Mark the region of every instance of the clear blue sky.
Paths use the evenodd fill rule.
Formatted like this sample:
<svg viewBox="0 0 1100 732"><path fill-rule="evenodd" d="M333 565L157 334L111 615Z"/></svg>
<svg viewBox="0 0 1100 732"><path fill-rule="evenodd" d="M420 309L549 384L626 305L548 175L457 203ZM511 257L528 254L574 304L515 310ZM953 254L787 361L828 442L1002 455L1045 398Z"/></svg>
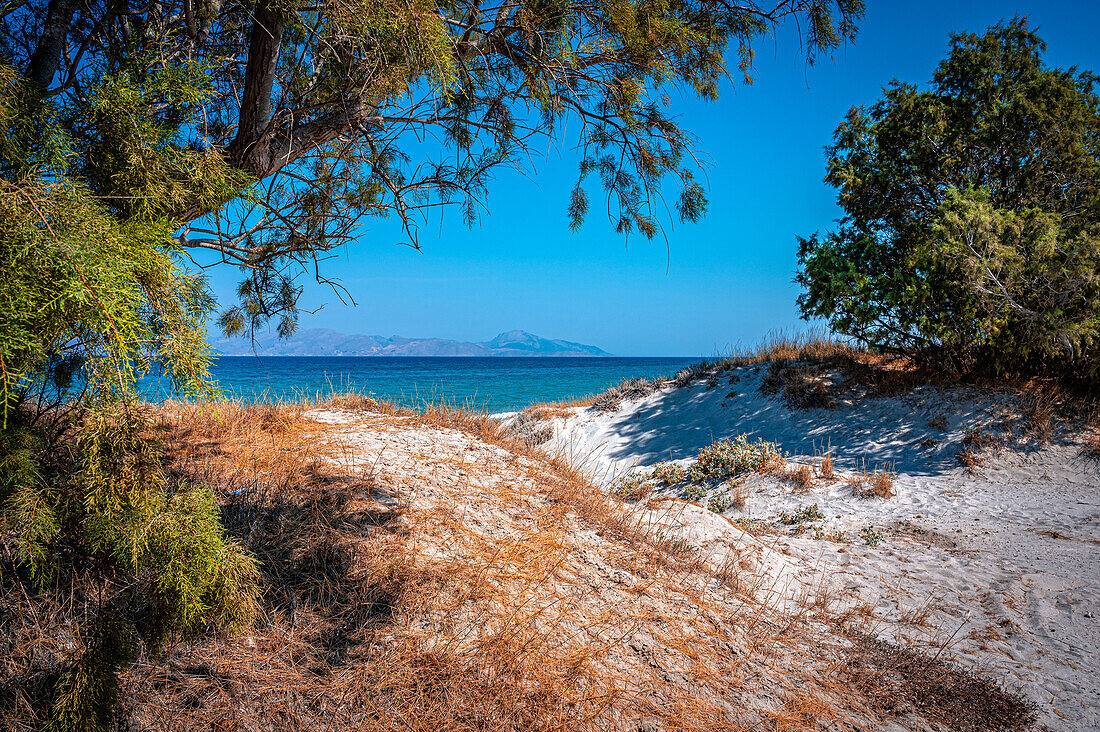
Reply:
<svg viewBox="0 0 1100 732"><path fill-rule="evenodd" d="M891 78L924 84L946 52L950 31L980 31L1003 18L1026 14L1048 44L1046 63L1100 71L1100 4L1093 0L1074 2L975 2L940 0L918 3L870 0L856 43L808 68L800 57L793 25L757 45L755 86L726 85L718 102L674 99L675 110L709 156L709 211L702 224L667 226L668 242L632 237L627 247L595 209L581 232L570 233L565 209L575 174L575 156L557 151L540 161L534 178L504 173L490 190L488 214L471 231L463 226L457 210L420 228L421 253L395 244L401 233L387 221L379 222L328 266L357 299L357 307L342 306L329 290L308 285L302 304L323 309L316 315L303 315L300 328L325 327L348 333L444 337L478 342L510 328L597 345L618 355L707 355L761 339L770 329L804 328L795 305L796 236L827 228L839 214L832 190L823 185L824 146L851 105L873 102ZM211 280L222 302L232 302L234 272L218 271Z"/></svg>

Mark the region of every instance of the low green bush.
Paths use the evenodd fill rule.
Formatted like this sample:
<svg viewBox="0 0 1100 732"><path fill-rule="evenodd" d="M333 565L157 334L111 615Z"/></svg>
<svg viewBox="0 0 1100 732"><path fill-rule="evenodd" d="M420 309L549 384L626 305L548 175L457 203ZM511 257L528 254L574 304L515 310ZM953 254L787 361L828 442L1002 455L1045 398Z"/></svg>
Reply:
<svg viewBox="0 0 1100 732"><path fill-rule="evenodd" d="M744 434L731 439L722 440L702 449L688 472L688 477L692 482L703 483L724 480L748 472L764 472L782 462L782 456L776 444L760 440L750 443Z"/></svg>

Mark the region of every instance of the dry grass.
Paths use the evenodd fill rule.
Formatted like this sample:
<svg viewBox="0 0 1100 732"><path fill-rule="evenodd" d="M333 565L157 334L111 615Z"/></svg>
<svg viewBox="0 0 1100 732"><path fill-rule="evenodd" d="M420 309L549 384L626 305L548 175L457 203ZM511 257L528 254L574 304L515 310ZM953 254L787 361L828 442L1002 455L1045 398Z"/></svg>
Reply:
<svg viewBox="0 0 1100 732"><path fill-rule="evenodd" d="M783 471L781 478L792 483L795 487L795 492L800 493L808 492L812 488L814 481L813 470L807 465L788 465Z"/></svg>
<svg viewBox="0 0 1100 732"><path fill-rule="evenodd" d="M617 385L591 398L591 407L599 412L608 412L617 410L624 401L642 398L664 387L669 383L669 379L655 378L632 378L624 379Z"/></svg>
<svg viewBox="0 0 1100 732"><path fill-rule="evenodd" d="M537 420L547 420L557 418L567 418L573 416L578 408L591 407L596 398L594 394L582 397L546 402L536 403L525 408L522 412Z"/></svg>
<svg viewBox="0 0 1100 732"><path fill-rule="evenodd" d="M897 494L893 484L895 476L894 472L881 467L868 471L865 462L862 468L845 479L847 484L851 487L853 495L859 498L888 498L893 497Z"/></svg>
<svg viewBox="0 0 1100 732"><path fill-rule="evenodd" d="M782 331L772 332L756 346L736 348L731 354L709 362L713 369L726 371L736 367L774 362L855 362L870 357L869 353L865 350L842 341L822 331L811 330L793 334Z"/></svg>
<svg viewBox="0 0 1100 732"><path fill-rule="evenodd" d="M489 418L440 405L415 413L362 397L339 396L320 405L349 417L346 424L322 424L306 415L315 403L250 406L229 402L203 406L167 404L157 427L173 479L206 484L218 495L228 531L259 559L262 572L261 618L249 632L228 639L211 630L192 642L173 644L162 657L145 654L122 679L128 725L146 730L513 730L665 729L724 730L820 728L818 720L860 720L867 729L881 726L876 700L859 691L864 670L850 668L854 686L843 687L827 680L838 665L816 628L778 609L780 602L745 555L716 568L679 536L656 533L640 517L646 505L627 506L595 488L584 474L562 461L549 459ZM58 578L64 591L35 595L5 572L0 616L5 654L0 661L0 724L14 730L40 726L56 672L81 646L72 630L89 605L79 577ZM731 501L745 501L742 485ZM774 698L787 700L778 713Z"/></svg>
<svg viewBox="0 0 1100 732"><path fill-rule="evenodd" d="M736 483L730 496L730 504L732 507L742 511L747 507L749 494L749 489L745 483L742 481Z"/></svg>
<svg viewBox="0 0 1100 732"><path fill-rule="evenodd" d="M960 464L972 471L983 464L994 453L1005 446L1007 440L1003 434L995 434L981 427L973 427L965 430L961 446L957 454L957 458Z"/></svg>
<svg viewBox="0 0 1100 732"><path fill-rule="evenodd" d="M1041 444L1049 443L1059 428L1061 422L1060 413L1064 411L1061 404L1065 397L1064 391L1052 385L1043 383L1037 383L1033 386L1025 390L1022 396L1023 411L1028 425L1028 434Z"/></svg>
<svg viewBox="0 0 1100 732"><path fill-rule="evenodd" d="M837 405L833 390L834 384L827 374L827 365L823 363L792 363L781 361L771 362L767 373L761 382L761 391L768 394L782 394L786 404L793 409L828 408Z"/></svg>
<svg viewBox="0 0 1100 732"><path fill-rule="evenodd" d="M1087 430L1083 438L1083 454L1087 457L1094 460L1100 460L1100 428L1090 426Z"/></svg>
<svg viewBox="0 0 1100 732"><path fill-rule="evenodd" d="M816 464L814 471L817 477L827 483L831 483L837 479L837 475L833 457L833 451L830 439L819 447L815 441L814 447L814 457Z"/></svg>
<svg viewBox="0 0 1100 732"><path fill-rule="evenodd" d="M853 689L867 694L880 712L888 714L914 712L951 730L961 732L1007 732L1030 729L1035 720L1035 712L1032 704L1019 695L1007 691L1001 686L972 672L952 665L939 658L901 647L870 636L853 633L851 646L840 672L851 684Z"/></svg>
<svg viewBox="0 0 1100 732"><path fill-rule="evenodd" d="M693 364L669 377L625 379L619 384L589 399L588 403L598 411L604 412L617 410L624 400L644 397L659 389L685 387L701 379L707 379L709 387L717 386L719 375L742 366L776 362L783 364L795 362L808 362L866 368L876 368L888 362L897 365L897 359L886 359L818 331L789 334L780 331L771 334L759 344L750 348L739 348L729 355ZM807 402L809 406L816 406L815 400L820 399L819 388L811 384L804 387L805 393L798 400Z"/></svg>

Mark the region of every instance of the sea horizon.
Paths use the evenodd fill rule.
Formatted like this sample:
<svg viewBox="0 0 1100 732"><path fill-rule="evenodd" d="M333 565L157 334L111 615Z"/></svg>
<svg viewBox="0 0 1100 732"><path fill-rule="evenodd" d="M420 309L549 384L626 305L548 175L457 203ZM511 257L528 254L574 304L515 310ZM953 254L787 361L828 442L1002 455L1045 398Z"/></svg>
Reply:
<svg viewBox="0 0 1100 732"><path fill-rule="evenodd" d="M579 355L407 356L385 355L363 356L267 356L216 355L210 367L215 381L226 396L248 402L290 401L346 393L360 393L415 409L442 402L465 408L493 412L515 411L537 403L573 400L599 393L627 378L670 376L686 366L708 358L704 356L585 356ZM143 378L140 391L151 401L162 401L173 396L163 375Z"/></svg>

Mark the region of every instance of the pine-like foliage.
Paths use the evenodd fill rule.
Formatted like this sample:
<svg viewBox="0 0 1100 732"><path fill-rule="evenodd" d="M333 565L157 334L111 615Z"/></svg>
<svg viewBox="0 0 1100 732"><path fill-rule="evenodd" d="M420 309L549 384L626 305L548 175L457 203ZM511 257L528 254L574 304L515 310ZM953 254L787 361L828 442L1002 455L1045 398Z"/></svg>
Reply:
<svg viewBox="0 0 1100 732"><path fill-rule="evenodd" d="M887 350L905 353L936 367L989 370L998 373L1053 373L1097 382L1100 378L1100 102L1093 73L1047 67L1042 61L1043 43L1022 19L990 28L986 34L953 36L950 55L939 65L929 90L894 81L881 100L868 108L855 107L837 129L826 181L836 188L845 216L834 232L801 240L799 281L806 290L799 300L804 316L826 318L835 330Z"/></svg>
<svg viewBox="0 0 1100 732"><path fill-rule="evenodd" d="M499 169L531 169L549 148L576 148L580 167L566 210L572 226L581 226L594 194L617 232L654 238L665 221L695 222L705 213L706 201L695 140L672 112L672 92L713 100L722 82L738 72L751 83L754 49L784 23L797 24L808 63L855 37L863 0L778 0L772 3L686 0L404 0L239 1L173 0L134 5L107 0L31 0L0 11L0 62L18 69L63 111L55 120L68 134L74 174L118 218L159 214L181 222L180 243L241 268L240 303L222 311L222 328L231 334L277 322L284 333L294 328L304 278L335 285L322 265L344 245L359 246L376 218L392 216L403 225L406 243L418 248L418 227L444 207L454 206L464 224L472 224L485 208L490 185ZM227 166L253 179L225 206L218 181ZM190 135L190 145L160 144L148 132L166 125L182 126ZM33 138L34 124L22 125L19 139ZM48 112L34 107L30 115L41 121Z"/></svg>
<svg viewBox="0 0 1100 732"><path fill-rule="evenodd" d="M90 555L104 579L101 607L85 629L86 645L57 683L50 730L106 730L114 718L118 672L133 660L142 641L155 653L173 633L194 633L211 621L238 628L250 620L256 595L256 566L226 535L212 494L206 488L169 484L136 393L136 380L155 364L161 365L181 392L196 396L211 393L205 324L212 303L201 278L182 271L171 234L178 224L160 218L157 206L146 202L141 213L120 219L69 174L66 135L52 121L53 113L8 70L0 69L0 302L0 535L22 576L4 576L3 582L30 581L47 590L62 565ZM233 196L240 184L238 175L176 144L176 130L131 116L149 103L129 105L134 98L149 94L171 97L185 104L202 96L194 75L179 73L140 86L109 78L92 97L101 113L126 116L135 122L133 135L114 150L116 185L144 201ZM39 125L39 135L29 135L27 124Z"/></svg>

